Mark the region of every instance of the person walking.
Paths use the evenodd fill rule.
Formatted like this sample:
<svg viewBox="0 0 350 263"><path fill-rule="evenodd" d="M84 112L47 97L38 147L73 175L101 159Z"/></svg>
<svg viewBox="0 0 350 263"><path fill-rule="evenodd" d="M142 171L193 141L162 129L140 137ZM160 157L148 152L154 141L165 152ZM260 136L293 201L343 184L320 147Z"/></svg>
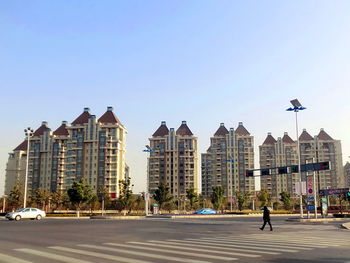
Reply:
<svg viewBox="0 0 350 263"><path fill-rule="evenodd" d="M260 227L260 231L261 230L263 231L266 224L267 223L268 223L270 227L270 231L274 231L273 230L270 220L270 212L268 208L266 207L268 206L264 206L263 215L263 219L264 223L262 227Z"/></svg>

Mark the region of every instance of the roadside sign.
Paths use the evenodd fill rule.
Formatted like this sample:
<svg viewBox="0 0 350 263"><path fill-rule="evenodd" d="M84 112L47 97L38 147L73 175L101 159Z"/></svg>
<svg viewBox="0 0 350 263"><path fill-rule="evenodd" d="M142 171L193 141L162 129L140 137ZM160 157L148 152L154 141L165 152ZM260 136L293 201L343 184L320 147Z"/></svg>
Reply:
<svg viewBox="0 0 350 263"><path fill-rule="evenodd" d="M338 195L342 194L347 193L350 191L350 188L338 188L336 189L321 189L319 192L319 194L324 196L331 195Z"/></svg>
<svg viewBox="0 0 350 263"><path fill-rule="evenodd" d="M308 204L307 206L307 210L310 211L314 211L315 209L315 205L313 204Z"/></svg>
<svg viewBox="0 0 350 263"><path fill-rule="evenodd" d="M306 199L307 203L309 201L314 201L314 196L307 196Z"/></svg>

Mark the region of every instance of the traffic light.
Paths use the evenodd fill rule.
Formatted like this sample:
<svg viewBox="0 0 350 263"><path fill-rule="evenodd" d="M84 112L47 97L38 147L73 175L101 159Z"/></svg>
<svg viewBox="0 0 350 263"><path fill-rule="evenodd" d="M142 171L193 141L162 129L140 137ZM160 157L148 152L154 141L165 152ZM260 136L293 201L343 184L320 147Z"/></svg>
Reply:
<svg viewBox="0 0 350 263"><path fill-rule="evenodd" d="M293 173L298 173L299 172L299 168L298 165L294 165L290 166L290 172Z"/></svg>
<svg viewBox="0 0 350 263"><path fill-rule="evenodd" d="M253 177L253 170L246 170L246 177Z"/></svg>
<svg viewBox="0 0 350 263"><path fill-rule="evenodd" d="M322 162L314 164L314 170L330 170L330 162L328 161L324 162Z"/></svg>
<svg viewBox="0 0 350 263"><path fill-rule="evenodd" d="M287 174L288 172L288 167L278 167L278 174Z"/></svg>
<svg viewBox="0 0 350 263"><path fill-rule="evenodd" d="M345 199L348 201L350 201L350 192L343 194L345 195Z"/></svg>
<svg viewBox="0 0 350 263"><path fill-rule="evenodd" d="M270 169L268 168L264 168L262 169L261 170L261 176L271 175L270 174Z"/></svg>

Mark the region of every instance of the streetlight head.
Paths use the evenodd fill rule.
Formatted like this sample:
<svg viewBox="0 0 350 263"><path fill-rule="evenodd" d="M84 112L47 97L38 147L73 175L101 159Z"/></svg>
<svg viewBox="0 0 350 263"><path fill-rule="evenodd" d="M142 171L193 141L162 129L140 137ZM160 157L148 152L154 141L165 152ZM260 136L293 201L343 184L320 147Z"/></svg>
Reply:
<svg viewBox="0 0 350 263"><path fill-rule="evenodd" d="M302 107L301 103L297 100L299 99L295 99L290 101L294 108L298 108Z"/></svg>
<svg viewBox="0 0 350 263"><path fill-rule="evenodd" d="M294 111L294 108L293 108L289 107L291 108L286 109L286 111Z"/></svg>
<svg viewBox="0 0 350 263"><path fill-rule="evenodd" d="M302 106L301 106L300 105L299 110L305 110L307 108Z"/></svg>

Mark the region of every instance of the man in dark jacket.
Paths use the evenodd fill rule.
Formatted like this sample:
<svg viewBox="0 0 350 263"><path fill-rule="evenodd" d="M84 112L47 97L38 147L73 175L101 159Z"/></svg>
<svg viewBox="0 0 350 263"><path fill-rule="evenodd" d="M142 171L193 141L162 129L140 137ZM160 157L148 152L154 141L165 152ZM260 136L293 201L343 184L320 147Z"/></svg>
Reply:
<svg viewBox="0 0 350 263"><path fill-rule="evenodd" d="M267 223L268 223L270 227L270 231L274 231L273 230L270 220L270 212L268 208L266 207L268 206L264 206L263 215L263 219L264 223L262 227L261 226L260 230L264 230L264 228L266 224Z"/></svg>

